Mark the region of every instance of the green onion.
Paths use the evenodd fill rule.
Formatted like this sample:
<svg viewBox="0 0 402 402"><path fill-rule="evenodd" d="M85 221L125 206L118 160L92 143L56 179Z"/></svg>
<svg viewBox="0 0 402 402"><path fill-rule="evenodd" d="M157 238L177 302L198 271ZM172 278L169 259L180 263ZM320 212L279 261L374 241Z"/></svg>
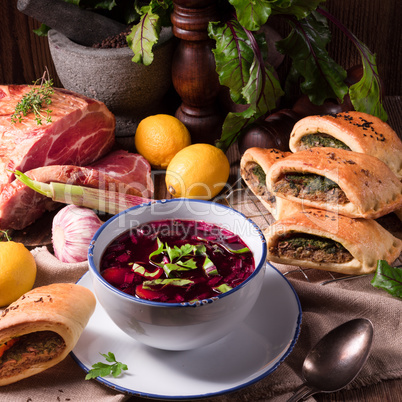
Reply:
<svg viewBox="0 0 402 402"><path fill-rule="evenodd" d="M146 281L144 281L142 285L144 289L152 289L152 286L158 286L160 285L165 286L169 285L182 287L194 284L194 281L188 279L174 278L170 278L168 279L158 279Z"/></svg>
<svg viewBox="0 0 402 402"><path fill-rule="evenodd" d="M208 256L206 256L203 264L203 268L205 272L208 277L210 276L219 275L218 271L215 265L212 261Z"/></svg>
<svg viewBox="0 0 402 402"><path fill-rule="evenodd" d="M14 171L15 176L24 184L33 190L52 199L54 201L93 209L111 214L115 214L125 210L130 207L151 201L150 199L123 193L68 184L55 182L45 183L33 180L23 173L19 171Z"/></svg>
<svg viewBox="0 0 402 402"><path fill-rule="evenodd" d="M217 287L214 287L214 290L219 291L217 292L223 293L227 292L233 289L232 287L224 283Z"/></svg>

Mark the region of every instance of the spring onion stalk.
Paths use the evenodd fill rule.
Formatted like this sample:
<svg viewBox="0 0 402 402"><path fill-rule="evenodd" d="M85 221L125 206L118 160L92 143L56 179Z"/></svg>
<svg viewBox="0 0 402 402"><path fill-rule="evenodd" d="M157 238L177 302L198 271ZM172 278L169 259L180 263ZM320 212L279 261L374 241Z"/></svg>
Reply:
<svg viewBox="0 0 402 402"><path fill-rule="evenodd" d="M151 201L150 199L123 193L101 189L91 188L75 185L55 182L45 183L33 180L23 173L19 171L14 171L15 176L24 184L33 190L52 199L53 201L85 207L111 214L115 214L125 210L130 207Z"/></svg>

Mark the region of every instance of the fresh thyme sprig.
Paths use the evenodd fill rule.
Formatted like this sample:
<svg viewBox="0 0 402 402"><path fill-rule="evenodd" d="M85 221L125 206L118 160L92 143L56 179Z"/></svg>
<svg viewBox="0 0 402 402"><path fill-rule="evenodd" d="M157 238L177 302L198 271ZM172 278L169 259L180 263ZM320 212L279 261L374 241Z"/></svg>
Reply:
<svg viewBox="0 0 402 402"><path fill-rule="evenodd" d="M45 119L48 124L52 121L51 116L52 111L48 107L45 111L46 115L42 114L41 111L44 105L50 105L52 102L51 96L54 92L52 79L50 79L48 71L46 70L42 77L34 82L29 92L25 94L23 98L17 104L14 112L11 117L11 123L14 124L22 121L24 117L30 113L34 113L37 125L42 125L42 119Z"/></svg>

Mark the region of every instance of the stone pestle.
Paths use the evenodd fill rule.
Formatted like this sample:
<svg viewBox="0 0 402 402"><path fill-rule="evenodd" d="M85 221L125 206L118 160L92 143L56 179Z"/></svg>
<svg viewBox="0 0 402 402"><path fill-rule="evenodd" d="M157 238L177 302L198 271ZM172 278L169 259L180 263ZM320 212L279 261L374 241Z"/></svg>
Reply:
<svg viewBox="0 0 402 402"><path fill-rule="evenodd" d="M102 42L107 37L117 35L125 30L127 26L104 16L91 11L82 9L76 5L59 0L18 0L17 6L18 10L57 31L63 34L70 39L79 44L85 46L92 46L93 44Z"/></svg>

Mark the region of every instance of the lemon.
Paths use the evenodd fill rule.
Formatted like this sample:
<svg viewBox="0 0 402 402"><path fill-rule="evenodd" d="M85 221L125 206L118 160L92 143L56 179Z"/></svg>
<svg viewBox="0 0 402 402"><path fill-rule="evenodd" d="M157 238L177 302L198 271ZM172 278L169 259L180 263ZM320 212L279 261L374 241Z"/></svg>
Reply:
<svg viewBox="0 0 402 402"><path fill-rule="evenodd" d="M31 290L33 287L36 277L37 270L36 263L33 256L27 248L21 243L10 241L0 242L0 307L6 306L15 301L25 293Z"/></svg>
<svg viewBox="0 0 402 402"><path fill-rule="evenodd" d="M197 143L189 146L183 149L176 154L169 164L166 173L165 181L167 189L172 196L176 198L182 197L208 200L216 196L223 188L226 184L229 177L230 165L226 156L222 150L212 145L208 144Z"/></svg>
<svg viewBox="0 0 402 402"><path fill-rule="evenodd" d="M164 114L159 114L146 117L140 121L135 134L135 145L137 152L147 159L153 168L160 169L166 169L171 160L177 152L191 144L191 137L189 132L185 125L180 120L173 116Z"/></svg>

